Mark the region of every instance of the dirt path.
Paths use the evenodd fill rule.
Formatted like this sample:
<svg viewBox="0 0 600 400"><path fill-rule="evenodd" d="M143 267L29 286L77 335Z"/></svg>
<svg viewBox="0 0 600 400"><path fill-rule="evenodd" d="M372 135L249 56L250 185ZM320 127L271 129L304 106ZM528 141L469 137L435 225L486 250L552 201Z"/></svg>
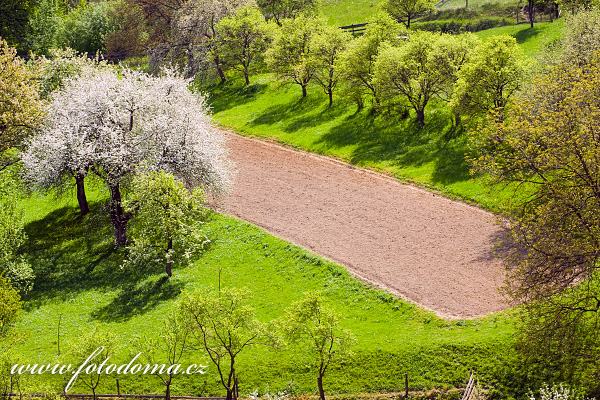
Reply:
<svg viewBox="0 0 600 400"><path fill-rule="evenodd" d="M323 157L291 150L277 145L228 133L228 145L238 170L233 193L223 202L222 211L257 225L277 236L301 246L345 266L356 275L448 317L469 318L504 309L506 305L497 290L503 279L501 263L493 258L491 240L500 234L493 215L482 210L409 185L403 185L392 179Z"/></svg>

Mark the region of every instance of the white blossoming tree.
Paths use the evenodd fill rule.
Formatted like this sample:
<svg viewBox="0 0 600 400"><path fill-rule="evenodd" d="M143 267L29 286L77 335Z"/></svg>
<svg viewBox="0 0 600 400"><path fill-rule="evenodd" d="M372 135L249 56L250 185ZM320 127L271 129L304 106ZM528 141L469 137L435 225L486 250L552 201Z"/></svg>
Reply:
<svg viewBox="0 0 600 400"><path fill-rule="evenodd" d="M45 126L31 141L23 157L27 178L38 188L61 187L69 177L80 178L83 193L83 179L90 171L104 181L110 194L109 209L118 247L127 243L126 228L127 222L134 215L123 207L121 188L132 177L141 172L161 170L174 175L188 187L201 187L214 194L222 194L228 189L232 176L232 166L228 159L223 136L213 127L204 97L193 93L188 88L189 82L169 71L159 78L139 72L124 70L119 73L112 70L104 70L71 81L53 95Z"/></svg>

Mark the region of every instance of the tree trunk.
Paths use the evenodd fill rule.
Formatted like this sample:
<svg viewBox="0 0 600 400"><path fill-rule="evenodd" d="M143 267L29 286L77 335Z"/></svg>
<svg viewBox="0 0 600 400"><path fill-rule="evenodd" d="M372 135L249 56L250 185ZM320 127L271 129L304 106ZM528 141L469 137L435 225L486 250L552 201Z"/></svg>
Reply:
<svg viewBox="0 0 600 400"><path fill-rule="evenodd" d="M127 241L126 232L126 228L127 222L129 218L126 216L122 207L122 202L120 190L118 183L116 186L110 187L111 199L110 209L110 213L111 221L115 230L115 235L116 245L119 247L125 245Z"/></svg>
<svg viewBox="0 0 600 400"><path fill-rule="evenodd" d="M333 102L333 91L330 89L328 93L329 99L329 107L331 107Z"/></svg>
<svg viewBox="0 0 600 400"><path fill-rule="evenodd" d="M85 176L83 173L78 173L76 176L77 198L78 200L81 215L84 216L89 213L89 208L85 192L84 180Z"/></svg>
<svg viewBox="0 0 600 400"><path fill-rule="evenodd" d="M302 96L303 98L307 96L307 92L306 85L301 85L302 87Z"/></svg>
<svg viewBox="0 0 600 400"><path fill-rule="evenodd" d="M250 84L249 78L249 75L247 69L244 70L245 84L248 85Z"/></svg>
<svg viewBox="0 0 600 400"><path fill-rule="evenodd" d="M322 378L322 376L318 376L317 380L320 399L321 400L325 400L325 395L323 387Z"/></svg>
<svg viewBox="0 0 600 400"><path fill-rule="evenodd" d="M169 379L166 383L166 387L165 400L171 400L171 390L170 388L171 384L171 380Z"/></svg>
<svg viewBox="0 0 600 400"><path fill-rule="evenodd" d="M215 55L214 59L215 65L222 83L226 82L226 78L221 64L220 59L218 55Z"/></svg>
<svg viewBox="0 0 600 400"><path fill-rule="evenodd" d="M418 121L421 126L423 126L425 125L425 121L424 110L416 110L417 118Z"/></svg>
<svg viewBox="0 0 600 400"><path fill-rule="evenodd" d="M460 126L461 122L461 115L457 113L454 116L454 122L456 127Z"/></svg>
<svg viewBox="0 0 600 400"><path fill-rule="evenodd" d="M166 274L170 277L172 276L172 272L171 267L172 263L169 258L169 260L166 264ZM172 249L173 247L173 243L172 239L169 239L167 250L167 256Z"/></svg>
<svg viewBox="0 0 600 400"><path fill-rule="evenodd" d="M533 0L529 0L528 5L528 12L530 23L530 27L533 28L534 26L534 4Z"/></svg>

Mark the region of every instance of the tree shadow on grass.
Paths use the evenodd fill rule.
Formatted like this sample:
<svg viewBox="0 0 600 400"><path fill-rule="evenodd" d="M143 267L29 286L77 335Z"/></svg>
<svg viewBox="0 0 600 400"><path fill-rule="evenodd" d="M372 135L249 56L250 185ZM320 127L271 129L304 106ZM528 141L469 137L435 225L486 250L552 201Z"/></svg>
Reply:
<svg viewBox="0 0 600 400"><path fill-rule="evenodd" d="M129 282L123 286L121 291L110 303L96 310L92 313L92 317L103 322L120 322L128 320L134 316L143 314L151 310L162 302L176 298L182 291L185 285L181 282L176 282L166 276L162 276L157 280L151 279L146 281L139 285L134 282Z"/></svg>
<svg viewBox="0 0 600 400"><path fill-rule="evenodd" d="M542 31L539 27L535 26L533 28L529 27L525 29L523 29L517 32L514 36L518 43L521 44L528 41L530 39L540 34Z"/></svg>
<svg viewBox="0 0 600 400"><path fill-rule="evenodd" d="M343 122L332 128L315 143L326 149L355 146L349 162L359 165L369 165L381 163L403 167L419 167L428 163L433 163L432 182L446 184L470 179L469 168L465 160L466 140L464 134L453 138L453 129L448 115L442 111L433 111L428 114L425 127L420 126L413 116L406 117L400 112L389 112L383 115L367 110L363 110L347 117Z"/></svg>
<svg viewBox="0 0 600 400"><path fill-rule="evenodd" d="M217 113L252 101L256 99L257 94L261 92L267 88L268 84L253 84L246 86L241 86L236 82L227 82L210 88L210 95L208 102L212 109L213 113Z"/></svg>
<svg viewBox="0 0 600 400"><path fill-rule="evenodd" d="M319 96L308 96L308 97L296 99L284 104L279 104L271 107L259 115L248 124L252 126L277 124L282 121L289 120L293 120L298 117L313 111L324 103L325 100ZM313 125L305 125L308 126L315 126L321 123L320 121L315 121Z"/></svg>
<svg viewBox="0 0 600 400"><path fill-rule="evenodd" d="M115 250L113 232L103 202L91 203L91 213L82 218L77 207L67 206L54 210L41 219L30 223L24 227L29 238L20 250L27 255L36 276L33 290L24 297L26 309L33 309L56 299L64 301L86 291L95 289L107 291L134 286L159 271L146 268L120 268L125 252Z"/></svg>

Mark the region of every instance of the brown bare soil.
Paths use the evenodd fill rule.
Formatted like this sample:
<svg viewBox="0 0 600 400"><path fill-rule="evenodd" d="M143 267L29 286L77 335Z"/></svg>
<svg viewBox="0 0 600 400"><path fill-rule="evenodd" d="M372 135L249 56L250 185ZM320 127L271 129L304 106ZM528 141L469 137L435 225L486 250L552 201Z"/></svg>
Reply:
<svg viewBox="0 0 600 400"><path fill-rule="evenodd" d="M227 134L229 147L238 172L232 194L220 204L221 211L257 225L275 235L347 267L349 271L360 278L419 304L445 317L456 318L472 318L503 309L508 306L498 290L503 281L504 273L501 262L493 256L493 241L503 233L495 223L495 215L473 206L459 202L411 185L403 184L394 179L327 158L232 134Z"/></svg>

